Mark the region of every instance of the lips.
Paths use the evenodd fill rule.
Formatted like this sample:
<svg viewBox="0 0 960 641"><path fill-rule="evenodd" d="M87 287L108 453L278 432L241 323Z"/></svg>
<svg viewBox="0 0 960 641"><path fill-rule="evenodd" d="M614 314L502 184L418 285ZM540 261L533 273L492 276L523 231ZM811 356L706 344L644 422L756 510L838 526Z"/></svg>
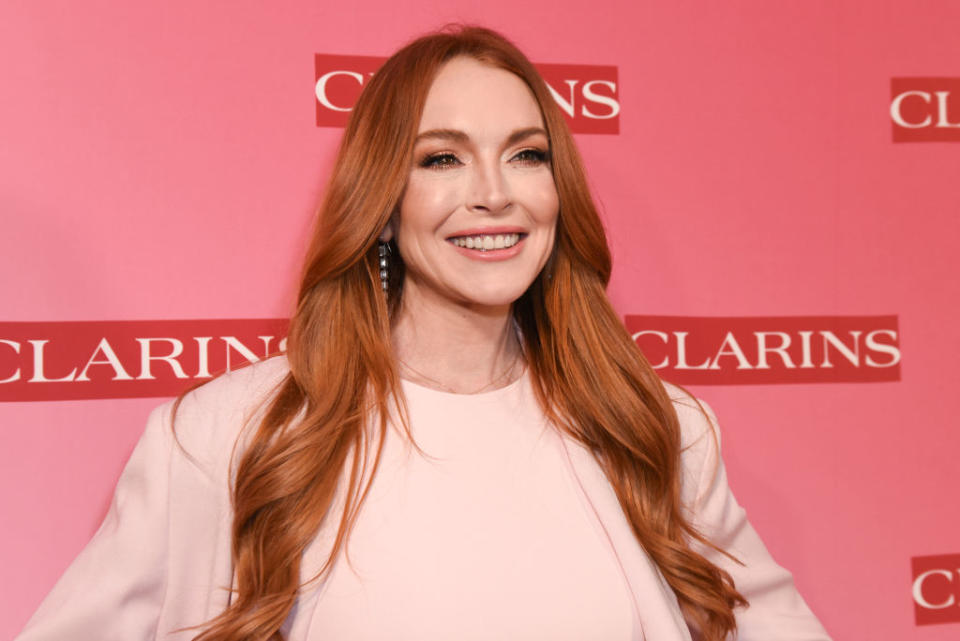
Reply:
<svg viewBox="0 0 960 641"><path fill-rule="evenodd" d="M482 252L503 249L507 249L516 245L526 234L516 233L500 233L496 234L476 234L460 236L456 236L446 239L458 247L474 250L478 250Z"/></svg>
<svg viewBox="0 0 960 641"><path fill-rule="evenodd" d="M529 234L525 228L518 226L491 226L460 230L445 239L454 246L455 250L466 258L483 262L496 262L508 260L520 254L525 246L525 242Z"/></svg>
<svg viewBox="0 0 960 641"><path fill-rule="evenodd" d="M512 248L519 249L528 234L528 230L522 226L508 225L486 226L487 225L459 230L446 238L446 240L464 252L470 254L482 254L488 252L503 252Z"/></svg>

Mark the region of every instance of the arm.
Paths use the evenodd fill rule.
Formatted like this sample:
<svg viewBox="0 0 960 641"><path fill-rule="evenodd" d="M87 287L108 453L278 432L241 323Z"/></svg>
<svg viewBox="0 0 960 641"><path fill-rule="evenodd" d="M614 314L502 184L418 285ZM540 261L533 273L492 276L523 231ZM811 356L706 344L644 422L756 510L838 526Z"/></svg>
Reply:
<svg viewBox="0 0 960 641"><path fill-rule="evenodd" d="M59 641L65 639L97 639L103 641L128 641L154 638L166 581L166 569L168 494L170 461L174 445L169 422L169 404L152 411L144 434L134 450L121 476L106 517L91 541L70 566L26 626L17 641Z"/></svg>
<svg viewBox="0 0 960 641"><path fill-rule="evenodd" d="M261 409L288 372L285 358L274 358L221 376L185 395L176 415L176 440L171 425L172 401L153 411L144 432L121 476L104 523L38 609L17 641L138 641L152 639L185 641L199 634L197 627L222 612L230 602L233 573L231 550L232 511L229 492L233 451L244 428L256 423Z"/></svg>
<svg viewBox="0 0 960 641"><path fill-rule="evenodd" d="M730 490L720 452L720 436L715 416L708 406L702 403L706 417L691 398L675 399L675 404L683 432L684 502L689 508L690 520L709 540L741 561L740 565L711 548L696 544L695 549L713 563L731 574L737 589L751 604L748 608L735 610L739 641L829 641L829 637L796 589L791 574L774 561Z"/></svg>

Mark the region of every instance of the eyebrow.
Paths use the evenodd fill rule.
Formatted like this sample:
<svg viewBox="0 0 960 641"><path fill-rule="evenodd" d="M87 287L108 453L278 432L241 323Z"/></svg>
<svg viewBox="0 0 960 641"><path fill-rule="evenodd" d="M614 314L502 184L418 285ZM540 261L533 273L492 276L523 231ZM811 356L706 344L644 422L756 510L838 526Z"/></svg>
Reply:
<svg viewBox="0 0 960 641"><path fill-rule="evenodd" d="M461 143L469 141L469 137L465 132L454 129L435 129L423 132L418 135L415 140L415 144L424 140L448 140ZM542 135L548 138L547 133L542 127L531 127L516 130L509 135L504 146L510 146L529 137L536 135Z"/></svg>

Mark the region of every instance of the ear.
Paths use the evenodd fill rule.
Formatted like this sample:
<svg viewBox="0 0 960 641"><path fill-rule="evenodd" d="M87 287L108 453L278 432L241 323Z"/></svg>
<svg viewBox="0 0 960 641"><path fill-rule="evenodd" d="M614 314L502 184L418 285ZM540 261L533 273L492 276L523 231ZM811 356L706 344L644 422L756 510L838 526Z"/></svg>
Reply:
<svg viewBox="0 0 960 641"><path fill-rule="evenodd" d="M379 235L378 240L383 243L388 243L393 239L394 233L394 221L392 216L383 230Z"/></svg>

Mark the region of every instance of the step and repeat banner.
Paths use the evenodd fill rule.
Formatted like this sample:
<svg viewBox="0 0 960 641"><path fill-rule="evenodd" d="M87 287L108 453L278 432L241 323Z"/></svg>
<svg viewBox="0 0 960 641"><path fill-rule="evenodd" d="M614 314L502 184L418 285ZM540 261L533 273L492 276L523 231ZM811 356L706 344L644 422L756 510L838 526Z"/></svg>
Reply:
<svg viewBox="0 0 960 641"><path fill-rule="evenodd" d="M0 639L13 637L101 521L115 482L153 406L219 373L283 350L297 270L343 125L361 88L390 53L412 37L452 21L485 24L510 36L540 68L577 138L616 261L609 293L630 332L664 379L686 385L719 414L731 486L775 557L793 572L799 589L835 639L946 641L960 636L960 512L955 495L960 439L957 317L960 313L960 3L944 1L730 2L450 2L332 4L328 2L5 2L0 9L0 407Z"/></svg>

